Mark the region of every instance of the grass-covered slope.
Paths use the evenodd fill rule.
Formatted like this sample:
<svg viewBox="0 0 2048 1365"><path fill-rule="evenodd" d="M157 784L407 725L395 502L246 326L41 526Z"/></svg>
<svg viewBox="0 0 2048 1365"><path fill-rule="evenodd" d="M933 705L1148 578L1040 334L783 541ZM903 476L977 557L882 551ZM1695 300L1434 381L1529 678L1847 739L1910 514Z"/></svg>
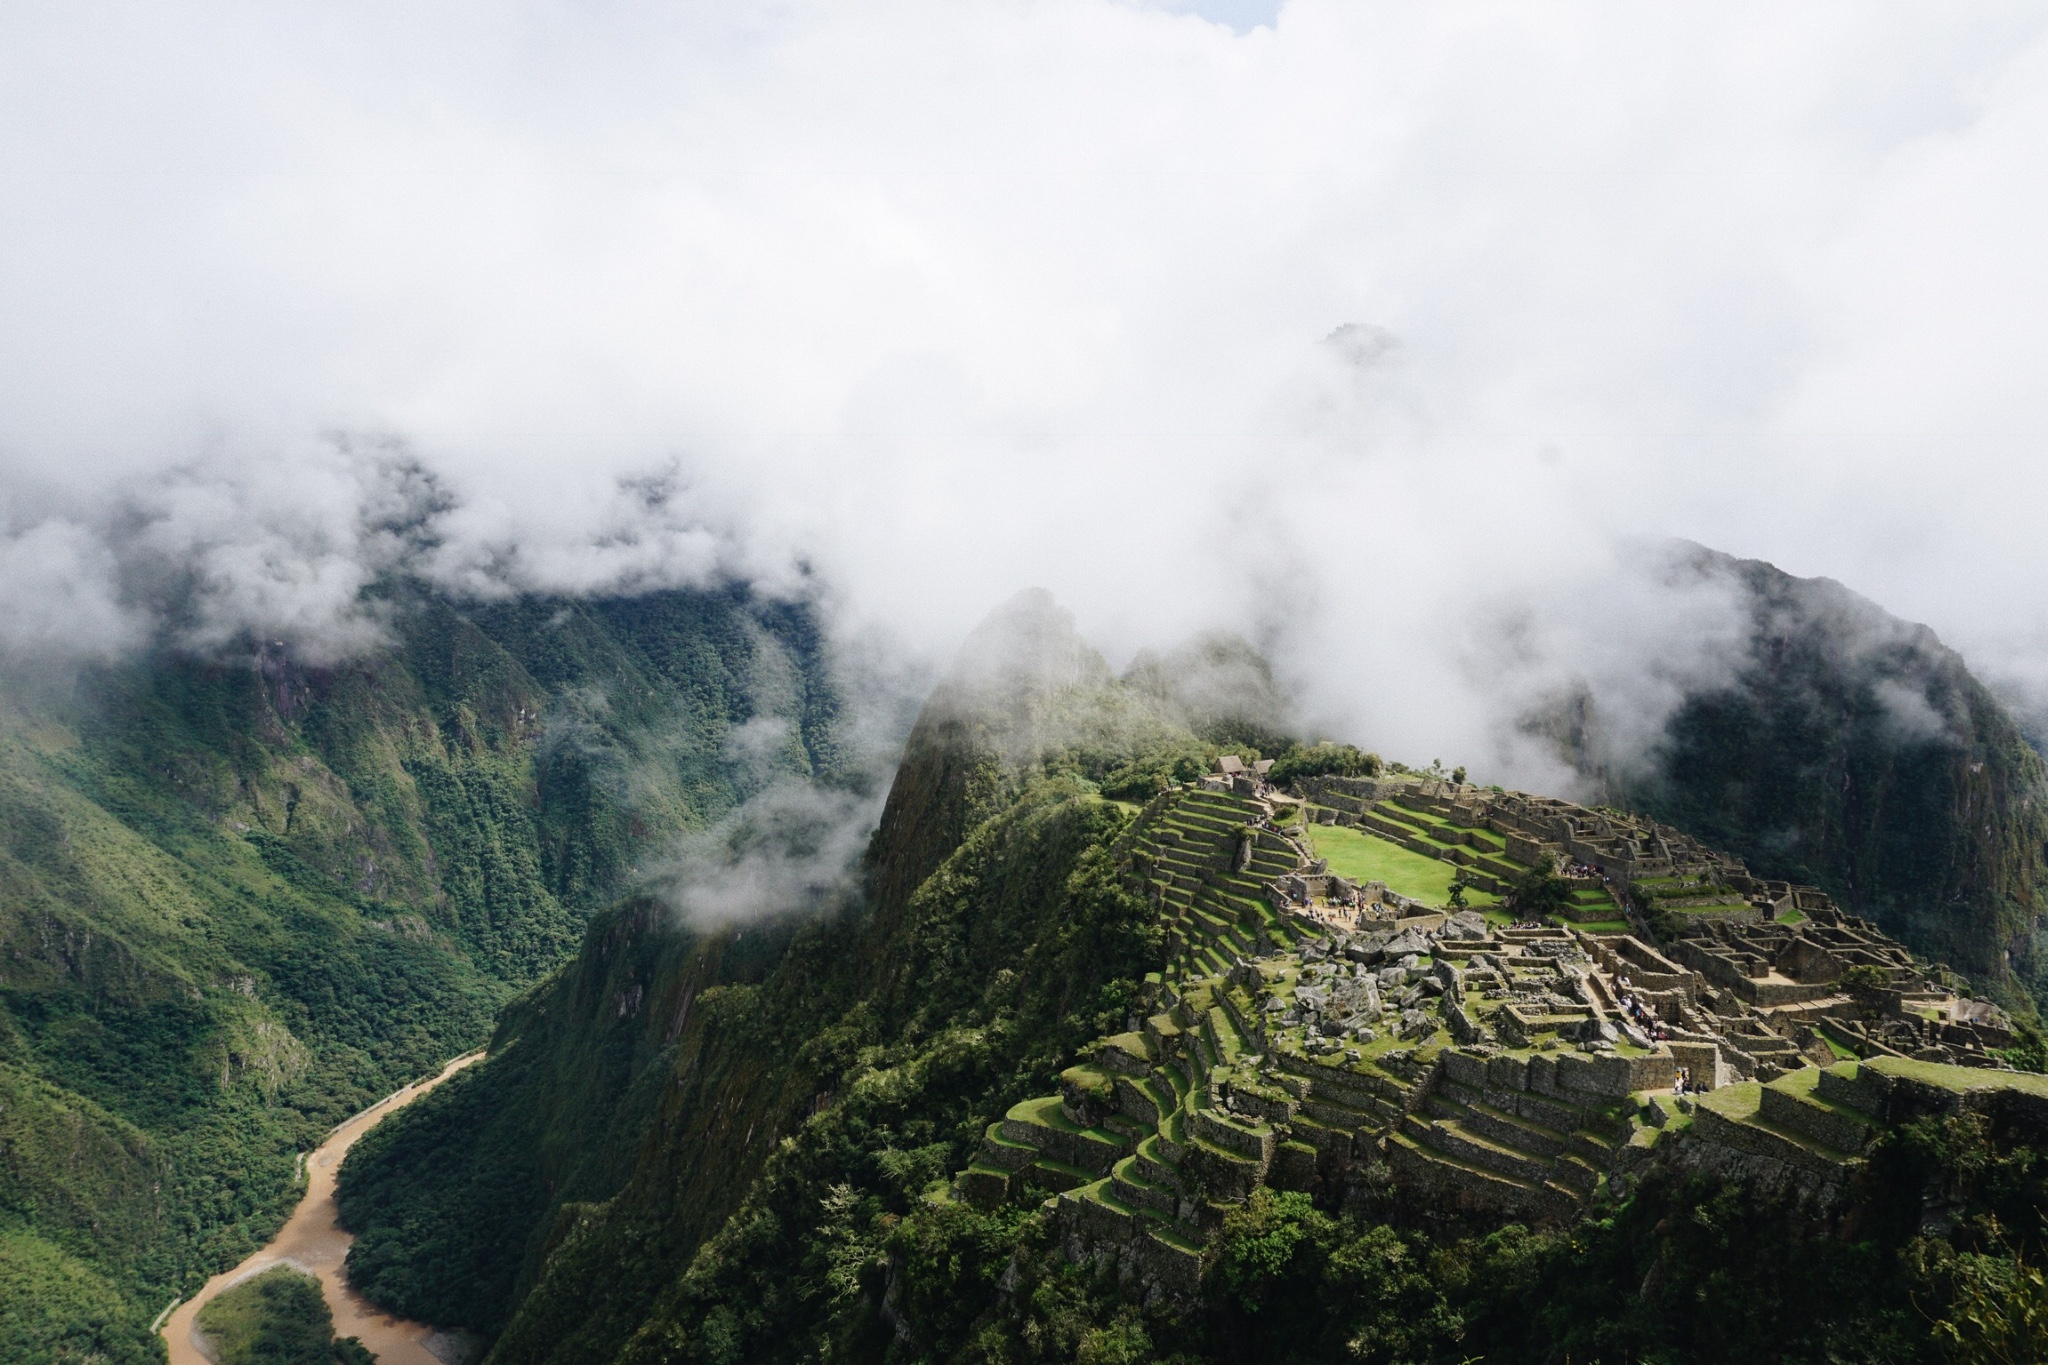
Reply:
<svg viewBox="0 0 2048 1365"><path fill-rule="evenodd" d="M224 661L158 657L69 677L0 679L0 1284L66 1310L0 1317L0 1358L30 1360L95 1349L114 1358L157 1350L143 1329L169 1299L259 1243L295 1196L294 1158L339 1118L485 1038L499 1005L572 953L590 913L632 884L636 860L726 812L778 771L808 778L831 767L833 706L816 637L803 614L732 593L668 594L614 603L525 598L468 611L408 590L392 599L392 647L340 667L310 667L276 644ZM734 758L731 737L745 725L750 759Z"/></svg>

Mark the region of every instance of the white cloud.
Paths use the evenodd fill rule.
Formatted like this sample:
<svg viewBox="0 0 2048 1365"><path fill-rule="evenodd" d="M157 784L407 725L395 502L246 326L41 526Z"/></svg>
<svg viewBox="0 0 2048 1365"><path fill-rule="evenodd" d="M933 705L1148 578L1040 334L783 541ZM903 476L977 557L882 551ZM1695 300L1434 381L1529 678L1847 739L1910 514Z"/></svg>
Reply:
<svg viewBox="0 0 2048 1365"><path fill-rule="evenodd" d="M64 633L122 648L144 629L135 565L175 562L200 589L187 638L203 643L248 625L350 647L375 629L352 600L365 576L402 560L467 590L624 588L741 572L784 585L815 569L845 619L938 652L1022 584L1044 584L1118 655L1219 623L1262 633L1329 727L1401 753L1496 762L1500 705L1541 679L1475 670L1474 619L1555 622L1545 658L1628 659L1630 638L1599 627L1658 614L1624 590L1599 612L1570 612L1628 561L1615 540L1673 533L1845 581L1937 627L1984 663L2035 670L2048 624L2048 579L2031 523L2048 487L2035 445L2048 392L2032 375L2048 299L2048 196L2035 172L2048 131L2048 14L2026 5L1424 6L1337 0L1149 6L1098 0L683 7L614 3L16 6L0 17L0 481L8 515L0 637L21 649ZM432 550L384 529L393 475L393 442L433 477Z"/></svg>

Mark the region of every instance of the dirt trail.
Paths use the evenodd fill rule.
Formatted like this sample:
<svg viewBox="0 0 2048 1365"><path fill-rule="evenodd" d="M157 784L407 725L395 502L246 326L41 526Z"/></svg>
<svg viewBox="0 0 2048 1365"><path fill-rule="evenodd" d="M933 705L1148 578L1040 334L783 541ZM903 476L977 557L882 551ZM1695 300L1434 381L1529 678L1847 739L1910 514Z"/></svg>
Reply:
<svg viewBox="0 0 2048 1365"><path fill-rule="evenodd" d="M307 1190L299 1205L274 1239L235 1268L212 1278L193 1299L178 1306L163 1327L171 1365L208 1365L193 1336L200 1307L228 1287L283 1262L319 1278L339 1336L357 1336L378 1358L381 1365L443 1365L426 1344L434 1329L426 1325L389 1316L347 1287L341 1266L354 1237L336 1225L335 1185L337 1172L350 1145L385 1117L420 1097L463 1068L483 1058L481 1050L453 1060L436 1076L403 1089L340 1125L307 1159Z"/></svg>

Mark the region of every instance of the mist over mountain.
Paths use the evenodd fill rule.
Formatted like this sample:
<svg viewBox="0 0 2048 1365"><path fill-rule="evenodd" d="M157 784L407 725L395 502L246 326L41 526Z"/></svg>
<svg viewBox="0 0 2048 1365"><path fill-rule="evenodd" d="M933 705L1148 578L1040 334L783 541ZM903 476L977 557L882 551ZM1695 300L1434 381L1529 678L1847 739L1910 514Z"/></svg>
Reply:
<svg viewBox="0 0 2048 1365"><path fill-rule="evenodd" d="M1771 1159L1693 1182L1646 1174L1632 1198L1617 1191L1600 1219L1563 1233L1474 1212L1445 1195L1419 1204L1385 1165L1367 1165L1364 1187L1323 1185L1325 1161L1300 1144L1294 1192L1240 1203L1214 1186L1190 1184L1218 1225L1182 1250L1200 1277L1174 1293L1104 1256L1053 1208L1090 1200L1164 1228L1159 1151L1145 1143L1116 1167L1114 1179L1041 1156L1043 1174L1012 1204L972 1205L946 1183L962 1162L998 1187L1011 1177L990 1152L1027 1151L1029 1097L1057 1085L1069 1106L1137 1062L1068 1064L1089 1033L1136 1058L1143 1042L1131 1022L1157 1003L1173 932L1164 934L1133 870L1133 833L1181 794L1164 789L1143 810L1098 794L1131 766L1215 753L1191 721L1215 721L1161 690L1161 657L1143 660L1121 679L1074 629L1073 618L1042 592L1000 607L931 695L904 751L861 877L817 914L699 935L666 931L659 905L629 901L595 920L580 952L559 975L501 1014L490 1061L368 1137L344 1172L342 1209L360 1237L350 1273L393 1311L480 1333L493 1361L1084 1358L1550 1360L1559 1342L1661 1344L1675 1360L1792 1343L1794 1358L1936 1358L1930 1311L1907 1317L1904 1296L1947 1305L1963 1282L1933 1280L1917 1228L1922 1188L1902 1154L1840 1222L1772 1179ZM1897 678L1945 682L1992 743L2011 725L1924 632L1902 627L1836 587L1690 548L1684 562L1702 572L1732 573L1758 592L1761 664L1790 655L1798 672L1736 670L1733 690L1691 697L1672 719L1671 756L1655 798L1704 810L1746 833L1775 810L1743 792L1783 786L1809 804L1834 773L1810 771L1813 745L1783 727L1817 723L1795 688L1846 698ZM1954 779L1920 750L1932 737L1863 715L1869 733L1827 729L1820 738L1869 769L1935 783ZM1829 808L1868 844L1952 842L1938 876L1980 850L1966 830L1931 834L1852 793ZM1824 872L1845 872L1854 906L1865 870L1821 837L1790 850ZM1844 622L1893 640L1869 674L1845 668ZM2039 794L2040 766L2005 755L1979 789ZM1212 639L1168 656L1188 667L1189 693L1219 655L1234 663L1256 657ZM1119 1142L1114 1115L1103 1129L1049 1116L1047 1142ZM1322 1101L1305 1130L1350 1143L1346 1103ZM1984 902L1957 903L1942 932L1959 942L1987 928ZM1675 1231L1696 1208L1741 1220L1703 1244ZM1701 778L1699 745L1726 757L1742 788ZM1685 1267L1669 1295L1640 1260ZM2042 1198L2036 1184L2003 1208L2024 1222ZM1276 949L1245 947L1234 972L1258 971ZM2010 845L2035 836L2032 823L2002 826ZM1165 1012L1143 1025L1147 1041L1173 1026ZM1556 1143L1551 1128L1524 1126L1530 1143ZM1192 842L1202 826L1184 823L1175 843ZM1395 1048L1388 1066L1405 1066L1414 1048Z"/></svg>
<svg viewBox="0 0 2048 1365"><path fill-rule="evenodd" d="M1527 614L1627 575L1616 539L1675 535L1851 584L1936 631L2003 687L2042 678L2037 553L2020 511L2039 500L2038 466L2013 441L2041 423L2026 341L2038 325L2041 204L2028 187L2042 132L2037 15L1747 6L1709 16L1567 7L1537 24L1504 7L1461 18L1385 5L1296 0L1271 11L1100 2L955 8L913 1L746 16L643 5L372 5L310 23L240 4L186 4L152 15L33 5L5 19L0 277L0 645L101 656L170 633L203 646L246 631L345 654L375 640L358 592L384 572L412 572L459 596L709 587L732 576L771 593L826 592L833 626L883 632L934 670L990 605L1032 582L1054 591L1116 662L1221 627L1256 643L1324 729L1386 735L1521 779L1470 648L1473 605Z"/></svg>
<svg viewBox="0 0 2048 1365"><path fill-rule="evenodd" d="M1611 704L1589 689L1526 719L1524 727L1561 745L1598 798L1645 811L1729 849L1769 875L1818 884L1918 948L1988 982L2041 991L2044 856L2048 856L2048 778L2019 721L1929 628L1903 621L1833 580L1795 578L1764 562L1740 560L1697 545L1674 545L1664 555L1662 573L1734 593L1747 627L1736 641L1717 641L1714 670L1693 673L1663 712L1656 734L1610 733L1603 719ZM1646 654L1641 668L1653 674L1671 662Z"/></svg>
<svg viewBox="0 0 2048 1365"><path fill-rule="evenodd" d="M683 855L789 784L859 797L863 761L815 621L800 609L733 591L612 599L520 598L467 610L401 583L378 606L390 643L340 664L305 661L271 642L215 659L160 652L52 677L10 673L0 694L0 1080L7 1159L0 1167L0 1277L10 1302L39 1306L0 1335L15 1358L156 1358L146 1326L159 1308L262 1243L298 1199L295 1161L340 1119L487 1038L493 1014L572 954L592 913L632 888L658 887L671 896L665 917L682 932L681 893L702 881L707 860Z"/></svg>
<svg viewBox="0 0 2048 1365"><path fill-rule="evenodd" d="M936 1198L1005 1118L1179 990L1145 836L1230 753L1353 781L1434 774L1656 820L1783 889L1788 936L1816 897L1894 940L1852 1001L1945 1047L1905 978L1940 961L2032 1029L2047 980L2048 550L2039 536L2048 268L2048 19L2036 6L1407 7L1384 0L1068 0L751 7L384 0L329 10L193 1L10 5L0 24L0 1357L158 1360L157 1311L264 1241L296 1194L299 1156L341 1116L472 1046L492 1056L365 1143L342 1188L367 1293L517 1360L1254 1358L1520 1356L1505 1322L1573 1306L1549 1356L1660 1358L1729 1326L1724 1354L1936 1359L1931 1327L1884 1306L1969 1304L2048 1255L2010 1113L1884 1114L1882 1198L1810 1237L1818 1167L1783 1149L1775 1184L1606 1186L1597 1237L1398 1227L1377 1184L1214 1217L1191 1335L1083 1276L1036 1213ZM1458 848L1418 835L1407 893L1433 915ZM1532 1141L1586 1152L1634 1131L1620 1108L1570 1130ZM1709 1303L1659 1287L1736 1266L1756 1275ZM1181 839L1233 838L1268 817L1252 807L1189 822ZM1783 1043L1914 1063L1789 1024ZM1596 924L1659 936L1653 895ZM1252 838L1177 875L1237 875ZM1253 904L1229 955L1275 945ZM1550 977L1521 1003L1595 1009ZM1979 1059L2042 1065L2032 1035Z"/></svg>

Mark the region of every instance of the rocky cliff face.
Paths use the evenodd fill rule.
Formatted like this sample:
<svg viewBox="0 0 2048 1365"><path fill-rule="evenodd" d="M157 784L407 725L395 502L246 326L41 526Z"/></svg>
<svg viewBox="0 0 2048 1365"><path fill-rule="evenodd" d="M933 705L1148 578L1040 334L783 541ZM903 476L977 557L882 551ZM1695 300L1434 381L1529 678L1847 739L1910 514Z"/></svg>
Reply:
<svg viewBox="0 0 2048 1365"><path fill-rule="evenodd" d="M1691 547L1676 561L1675 571L1731 579L1749 619L1747 653L1730 685L1692 692L1671 717L1647 770L1612 772L1610 795L1744 858L1761 875L1815 884L1919 950L1999 989L2041 990L2048 845L2048 777L2011 716L1930 629L1900 621L1832 580L1795 578L1771 566Z"/></svg>

